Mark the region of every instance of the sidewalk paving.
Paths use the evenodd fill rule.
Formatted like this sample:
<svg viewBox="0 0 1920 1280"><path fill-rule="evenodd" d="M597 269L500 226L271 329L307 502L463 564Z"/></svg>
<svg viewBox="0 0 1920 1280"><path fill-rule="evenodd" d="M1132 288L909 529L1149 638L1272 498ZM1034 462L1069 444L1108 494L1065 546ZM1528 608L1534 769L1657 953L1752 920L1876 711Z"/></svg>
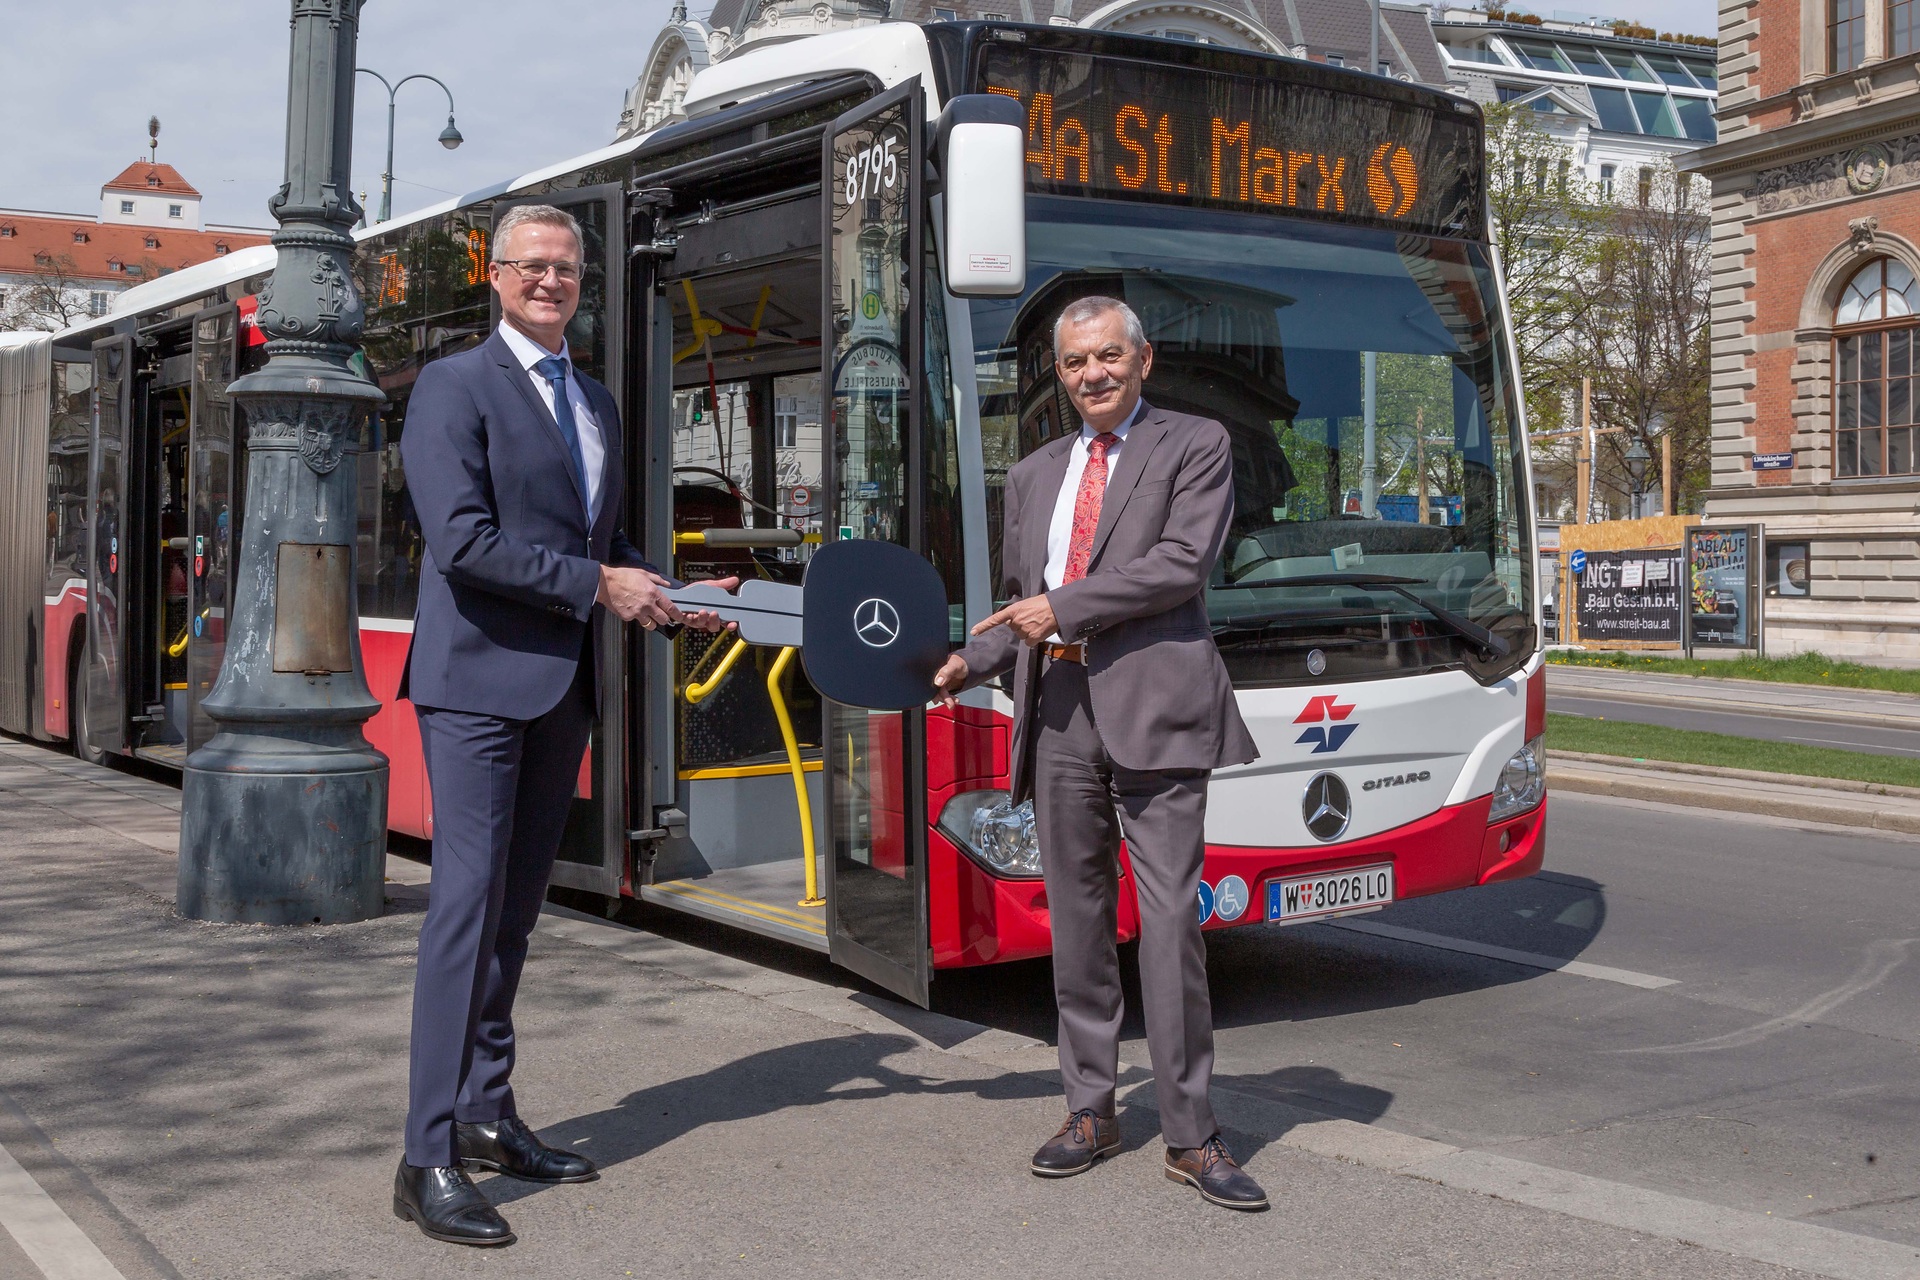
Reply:
<svg viewBox="0 0 1920 1280"><path fill-rule="evenodd" d="M1667 705L1690 705L1712 710L1754 713L1829 722L1920 729L1920 696L1887 691L1823 687L1749 680L1639 672L1614 668L1547 664L1548 693L1607 698L1623 701Z"/></svg>
<svg viewBox="0 0 1920 1280"><path fill-rule="evenodd" d="M1889 1242L1718 1208L1224 1092L1219 1104L1231 1144L1274 1196L1276 1211L1249 1217L1211 1208L1164 1180L1149 1079L1128 1069L1121 1156L1080 1178L1046 1183L1026 1173L1026 1156L1061 1118L1052 1049L1026 1038L906 1007L846 981L783 973L555 908L537 929L519 1003L521 1106L548 1140L592 1153L606 1172L594 1185L542 1188L495 1176L483 1182L521 1234L519 1245L489 1252L434 1245L387 1212L403 1112L414 940L425 900L425 867L393 858L389 915L357 925L285 929L195 924L173 914L169 819L177 823L178 793L0 740L0 1010L0 1144L125 1280L459 1276L850 1276L1162 1275L1196 1269L1295 1277L1782 1277L1793 1273L1755 1258L1862 1280L1920 1273L1920 1256ZM0 1278L44 1272L0 1230Z"/></svg>

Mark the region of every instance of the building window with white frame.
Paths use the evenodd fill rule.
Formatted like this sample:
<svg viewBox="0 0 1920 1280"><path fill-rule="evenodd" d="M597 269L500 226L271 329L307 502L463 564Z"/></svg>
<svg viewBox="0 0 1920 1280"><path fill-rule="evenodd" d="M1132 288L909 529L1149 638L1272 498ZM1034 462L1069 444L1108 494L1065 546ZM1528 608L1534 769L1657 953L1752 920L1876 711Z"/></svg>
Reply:
<svg viewBox="0 0 1920 1280"><path fill-rule="evenodd" d="M1920 474L1920 457L1916 457L1916 375L1920 375L1920 283L1903 263L1883 257L1864 266L1847 284L1834 311L1833 474L1837 479Z"/></svg>
<svg viewBox="0 0 1920 1280"><path fill-rule="evenodd" d="M168 214L169 218L178 219L183 217L183 205L179 204L168 204Z"/></svg>
<svg viewBox="0 0 1920 1280"><path fill-rule="evenodd" d="M1865 57L1865 34L1866 0L1828 0L1827 30L1828 34L1829 72L1836 73L1852 70L1861 65Z"/></svg>
<svg viewBox="0 0 1920 1280"><path fill-rule="evenodd" d="M135 205L133 200L121 200L119 203L121 215L132 215L135 211Z"/></svg>
<svg viewBox="0 0 1920 1280"><path fill-rule="evenodd" d="M1599 182L1600 194L1603 199L1610 200L1614 197L1614 184L1616 172L1616 165L1608 163L1599 166Z"/></svg>
<svg viewBox="0 0 1920 1280"><path fill-rule="evenodd" d="M91 291L89 295L89 302L88 311L90 316L95 317L105 316L109 310L111 295L108 291Z"/></svg>

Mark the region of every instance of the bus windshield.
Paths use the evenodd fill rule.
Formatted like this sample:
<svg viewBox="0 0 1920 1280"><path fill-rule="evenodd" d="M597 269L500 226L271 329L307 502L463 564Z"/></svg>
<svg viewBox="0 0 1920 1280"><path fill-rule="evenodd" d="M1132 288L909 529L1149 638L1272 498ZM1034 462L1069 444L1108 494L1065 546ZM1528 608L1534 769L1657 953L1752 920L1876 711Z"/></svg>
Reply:
<svg viewBox="0 0 1920 1280"><path fill-rule="evenodd" d="M1150 405L1220 420L1233 439L1236 515L1206 593L1215 636L1236 684L1246 686L1408 674L1457 666L1488 682L1517 670L1535 648L1524 442L1518 431L1499 295L1485 249L1473 242L1242 213L1056 197L1029 200L1029 288L1022 297L971 303L996 583L999 578L999 485L1019 457L1080 424L1052 367L1051 324L1068 301L1095 293L1122 298L1140 315L1155 356L1144 394Z"/></svg>

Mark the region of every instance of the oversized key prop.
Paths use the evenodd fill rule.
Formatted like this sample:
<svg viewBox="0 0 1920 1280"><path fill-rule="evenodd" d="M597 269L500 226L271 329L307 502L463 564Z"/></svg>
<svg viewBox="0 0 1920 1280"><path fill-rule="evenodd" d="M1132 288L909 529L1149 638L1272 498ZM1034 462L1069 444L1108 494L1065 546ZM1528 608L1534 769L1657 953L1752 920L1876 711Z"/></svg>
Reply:
<svg viewBox="0 0 1920 1280"><path fill-rule="evenodd" d="M749 579L733 594L699 583L665 593L682 611L711 610L738 626L740 637L757 646L798 646L809 678L818 691L833 701L874 710L900 710L923 705L934 696L933 677L949 654L949 608L941 578L926 560L899 545L877 541L851 540L825 544L810 560L801 587Z"/></svg>

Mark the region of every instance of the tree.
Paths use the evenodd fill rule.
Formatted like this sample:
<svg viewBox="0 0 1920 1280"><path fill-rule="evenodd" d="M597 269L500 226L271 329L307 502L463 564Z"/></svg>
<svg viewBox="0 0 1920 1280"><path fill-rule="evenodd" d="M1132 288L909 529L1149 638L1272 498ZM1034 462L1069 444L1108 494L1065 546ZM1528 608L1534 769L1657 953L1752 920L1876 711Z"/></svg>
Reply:
<svg viewBox="0 0 1920 1280"><path fill-rule="evenodd" d="M1594 426L1621 429L1598 439L1593 489L1612 511L1626 512L1632 485L1623 454L1637 440L1648 449L1650 488L1656 488L1663 435L1671 444L1674 473L1674 513L1697 509L1710 474L1709 313L1711 279L1708 202L1703 187L1667 164L1643 171L1633 199L1608 209L1591 273L1583 287L1571 346L1582 370L1592 377Z"/></svg>
<svg viewBox="0 0 1920 1280"><path fill-rule="evenodd" d="M37 256L35 272L24 282L12 285L7 289L4 307L0 307L0 329L54 331L66 328L89 315L90 281L79 275L73 258L66 254Z"/></svg>

